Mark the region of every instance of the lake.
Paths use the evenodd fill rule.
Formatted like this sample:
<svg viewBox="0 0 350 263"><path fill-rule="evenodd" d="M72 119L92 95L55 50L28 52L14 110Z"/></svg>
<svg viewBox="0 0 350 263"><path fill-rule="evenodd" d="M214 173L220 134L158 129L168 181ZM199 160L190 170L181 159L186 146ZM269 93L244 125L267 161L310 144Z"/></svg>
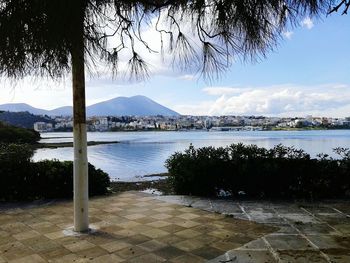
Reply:
<svg viewBox="0 0 350 263"><path fill-rule="evenodd" d="M88 154L89 162L107 172L110 176L112 180L125 181L135 181L146 180L150 178L143 178L144 175L162 173L167 171L164 165L165 160L173 153L177 151L182 151L187 148L192 143L195 147L210 146L224 146L234 143L255 144L262 147L270 148L280 143L287 146L293 146L304 150L313 156L319 153L325 153L335 156L331 149L338 147L343 147L350 148L350 130L321 130L317 131L241 131L219 132L196 131L152 132L98 132L88 133L88 141L121 141L117 144L110 144L91 146L88 147ZM73 160L73 149L69 147L68 148L46 149L37 149L33 157L34 161L46 159ZM67 142L72 141L72 133L43 133L41 142Z"/></svg>

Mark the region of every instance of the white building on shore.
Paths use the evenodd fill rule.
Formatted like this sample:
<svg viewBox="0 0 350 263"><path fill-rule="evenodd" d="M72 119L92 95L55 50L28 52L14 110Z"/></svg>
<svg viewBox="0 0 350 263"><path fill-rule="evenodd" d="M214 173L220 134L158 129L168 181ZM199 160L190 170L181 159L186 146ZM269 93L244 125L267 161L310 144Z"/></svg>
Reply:
<svg viewBox="0 0 350 263"><path fill-rule="evenodd" d="M53 131L53 125L51 123L41 122L35 122L33 126L34 130L40 132L48 132Z"/></svg>

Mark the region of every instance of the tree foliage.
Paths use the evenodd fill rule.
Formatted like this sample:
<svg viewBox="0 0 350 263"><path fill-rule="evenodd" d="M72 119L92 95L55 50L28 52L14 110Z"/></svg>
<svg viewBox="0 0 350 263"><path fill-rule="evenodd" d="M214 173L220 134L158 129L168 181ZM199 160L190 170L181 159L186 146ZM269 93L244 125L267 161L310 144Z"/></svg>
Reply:
<svg viewBox="0 0 350 263"><path fill-rule="evenodd" d="M0 112L0 122L3 122L14 126L31 129L33 128L35 122L46 122L50 123L55 124L55 121L48 116L36 115L32 114L27 111L18 112L2 111L4 112ZM0 126L1 128L1 123Z"/></svg>
<svg viewBox="0 0 350 263"><path fill-rule="evenodd" d="M79 19L83 18L86 61L92 66L101 60L109 63L116 73L122 52L126 52L129 57L129 72L136 76L144 76L148 74L147 66L141 46L150 52L160 52L169 51L174 59L174 64L186 67L194 67L206 74L211 74L225 69L234 58L254 58L259 55L265 55L267 51L273 49L287 25L296 25L303 16L312 16L343 8L346 14L350 1L330 0L169 0L66 0L0 0L0 74L11 77L22 77L28 74L58 77L71 70L71 50L77 44L79 33ZM149 43L144 40L142 32L150 26L160 34L162 50L152 50Z"/></svg>
<svg viewBox="0 0 350 263"><path fill-rule="evenodd" d="M16 127L11 125L7 125L0 122L0 143L27 143L31 144L36 143L40 140L40 133L32 129L28 129L19 127Z"/></svg>
<svg viewBox="0 0 350 263"><path fill-rule="evenodd" d="M244 145L240 143L218 148L210 147L195 148L191 146L183 152L175 153L167 159L166 164L170 174L169 179L176 193L206 196L215 196L223 191L235 197L239 197L243 193L250 198L338 198L349 198L350 192L350 150L345 148L338 148L334 150L340 158L336 159L324 154L319 154L316 158L312 158L302 150L278 145L271 149L260 148L255 145Z"/></svg>
<svg viewBox="0 0 350 263"><path fill-rule="evenodd" d="M73 194L73 162L69 161L61 162L57 160L45 160L37 162L30 161L34 150L27 144L0 143L0 201L7 200L31 200L43 198L71 198ZM90 164L88 164L89 174L89 192L90 196L107 194L110 182L110 179L107 173L106 173Z"/></svg>

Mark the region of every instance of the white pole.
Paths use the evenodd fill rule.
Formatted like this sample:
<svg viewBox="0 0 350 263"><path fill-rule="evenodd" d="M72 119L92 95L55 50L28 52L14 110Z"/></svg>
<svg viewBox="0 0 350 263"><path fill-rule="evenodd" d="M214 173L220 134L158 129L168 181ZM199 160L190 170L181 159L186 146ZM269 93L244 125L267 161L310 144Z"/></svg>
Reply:
<svg viewBox="0 0 350 263"><path fill-rule="evenodd" d="M88 231L89 227L88 212L88 166L87 153L86 140L87 142L86 133L86 124L79 123L74 125L74 184L74 230L78 232L84 232Z"/></svg>
<svg viewBox="0 0 350 263"><path fill-rule="evenodd" d="M89 230L88 209L88 170L87 147L86 113L85 94L84 50L83 27L83 16L81 16L79 20L77 35L77 44L71 49L72 65L73 99L73 113L74 153L74 171L73 175L74 193L74 230L78 232L85 232Z"/></svg>

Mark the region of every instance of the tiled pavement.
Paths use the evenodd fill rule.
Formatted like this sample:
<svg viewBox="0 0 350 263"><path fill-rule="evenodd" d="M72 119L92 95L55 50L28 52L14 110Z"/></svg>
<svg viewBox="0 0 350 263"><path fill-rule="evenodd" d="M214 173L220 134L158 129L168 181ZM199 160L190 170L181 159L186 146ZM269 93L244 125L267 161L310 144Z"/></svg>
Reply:
<svg viewBox="0 0 350 263"><path fill-rule="evenodd" d="M279 229L275 227L206 211L160 200L153 196L139 192L127 192L122 194L99 198L95 198L90 201L90 221L92 226L96 231L88 235L72 236L69 230L73 221L72 201L67 201L29 207L0 207L0 262L21 263L62 262L140 262L144 263L153 262L193 263L206 261L217 257L232 249L242 248L246 245L252 246L266 235L272 245L274 236L267 235ZM268 262L274 262L273 256L268 250L254 251ZM275 243L282 246L283 242L276 239Z"/></svg>
<svg viewBox="0 0 350 263"><path fill-rule="evenodd" d="M122 194L92 199L90 203L90 221L96 231L88 235L69 236L73 218L72 202L57 202L50 204L27 207L0 207L0 262L38 263L45 262L176 262L182 263L191 262L229 263L290 262L350 262L350 201L306 204L269 202L239 202L207 199L182 196L153 196L138 192L128 192Z"/></svg>
<svg viewBox="0 0 350 263"><path fill-rule="evenodd" d="M350 263L350 201L345 201L314 203L261 202L253 202L245 201L239 202L207 199L184 196L159 196L158 199L190 207L198 208L208 211L221 213L233 217L276 227L278 230L247 243L241 247L232 250L208 262L214 263L225 262L257 263L262 262L329 262Z"/></svg>

